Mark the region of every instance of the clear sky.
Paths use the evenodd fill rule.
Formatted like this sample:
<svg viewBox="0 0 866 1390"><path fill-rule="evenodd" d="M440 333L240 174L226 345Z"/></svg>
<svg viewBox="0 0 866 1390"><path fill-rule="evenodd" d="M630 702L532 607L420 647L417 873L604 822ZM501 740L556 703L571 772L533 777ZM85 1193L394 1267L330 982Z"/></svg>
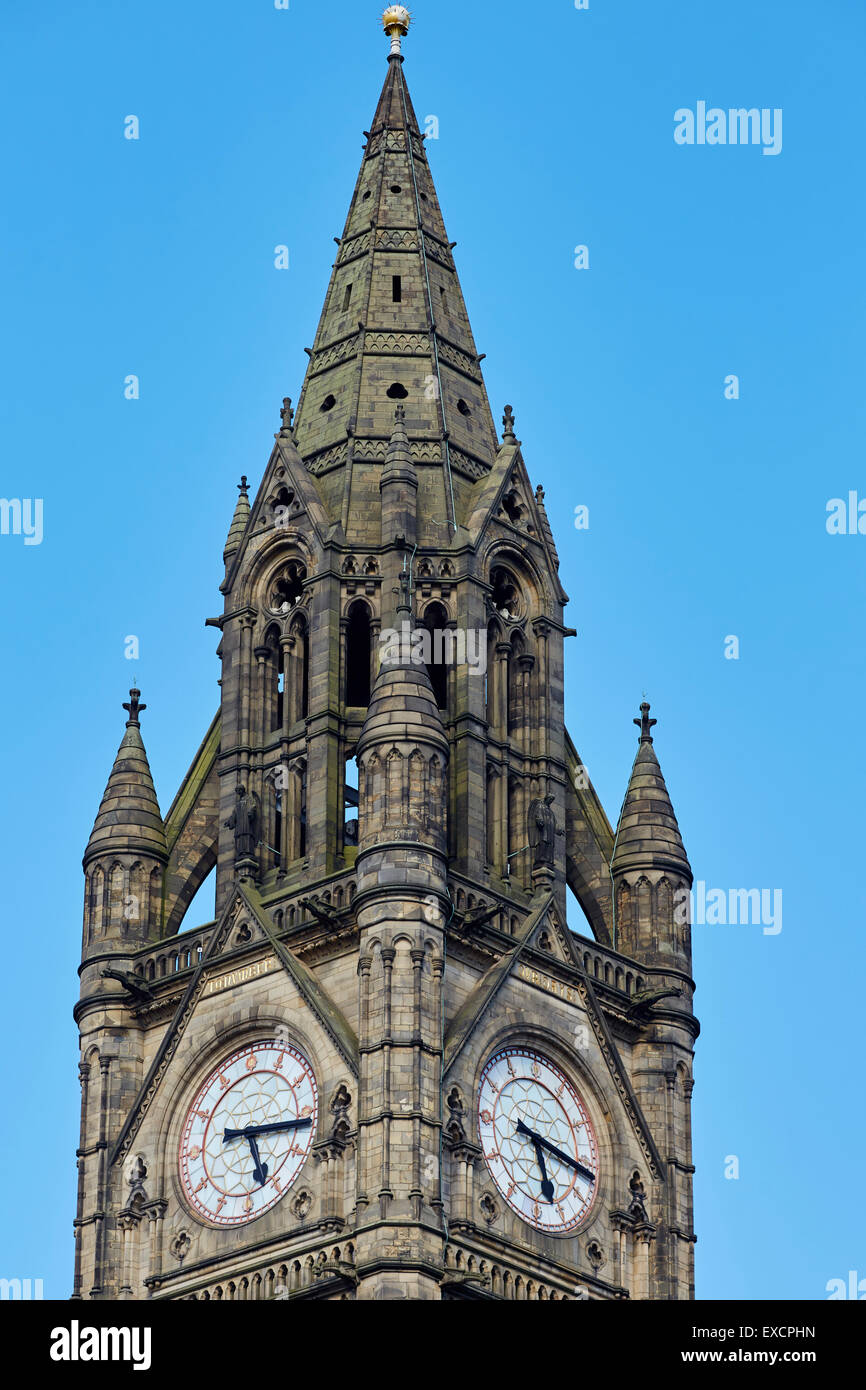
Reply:
<svg viewBox="0 0 866 1390"><path fill-rule="evenodd" d="M863 1175L863 725L866 535L827 535L827 501L866 493L864 457L864 11L861 0L729 0L723 5L625 0L461 7L418 0L405 69L418 114L440 119L429 154L497 418L511 401L532 481L544 483L569 604L567 723L610 815L616 819L635 748L634 714L645 691L659 720L655 741L696 875L709 888L783 890L782 931L752 925L695 925L696 1007L702 1022L694 1098L698 1296L824 1299L827 1280L866 1275ZM146 4L4 0L0 92L4 194L0 220L2 497L44 500L42 544L0 534L3 941L0 1277L43 1277L47 1296L70 1293L78 1111L76 1001L82 908L81 856L123 728L122 703L134 678L145 693L144 736L164 812L218 704L217 635L203 620L221 610L222 550L242 472L256 485L270 453L282 395L297 394L386 62L376 3L151 0ZM674 113L699 107L782 109L782 147L676 144ZM290 270L274 269L276 245L290 247ZM126 116L140 118L140 140L124 139ZM128 375L140 377L140 400L123 398ZM127 636L140 638L140 661L124 659ZM589 247L589 269L575 270L575 246ZM574 528L576 507L589 507L589 530ZM739 399L725 399L727 376L739 377Z"/></svg>

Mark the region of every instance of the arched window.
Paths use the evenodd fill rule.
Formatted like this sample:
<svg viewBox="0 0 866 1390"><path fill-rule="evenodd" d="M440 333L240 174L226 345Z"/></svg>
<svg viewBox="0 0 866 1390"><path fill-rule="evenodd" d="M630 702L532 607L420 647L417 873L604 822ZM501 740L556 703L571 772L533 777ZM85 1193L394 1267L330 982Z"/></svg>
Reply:
<svg viewBox="0 0 866 1390"><path fill-rule="evenodd" d="M364 603L355 603L350 611L346 637L346 662L345 703L351 707L365 708L369 705L371 689L371 627L369 611Z"/></svg>
<svg viewBox="0 0 866 1390"><path fill-rule="evenodd" d="M299 857L303 859L307 852L307 783L306 764L301 771L299 830Z"/></svg>
<svg viewBox="0 0 866 1390"><path fill-rule="evenodd" d="M344 793L344 847L353 847L358 845L359 823L359 781L358 768L354 752L347 756L345 764Z"/></svg>
<svg viewBox="0 0 866 1390"><path fill-rule="evenodd" d="M431 661L426 665L438 707L442 710L448 709L448 674L453 635L448 628L448 615L444 606L438 603L433 603L427 609L424 615L423 623L430 635L430 649Z"/></svg>
<svg viewBox="0 0 866 1390"><path fill-rule="evenodd" d="M283 809L284 805L284 795L281 782L278 778L274 785L274 819L273 842L271 848L274 868L282 868Z"/></svg>
<svg viewBox="0 0 866 1390"><path fill-rule="evenodd" d="M265 634L262 651L256 655L264 655L264 729L268 732L275 732L282 728L284 711L285 687L284 657L280 642L280 634L277 625L271 625Z"/></svg>
<svg viewBox="0 0 866 1390"><path fill-rule="evenodd" d="M309 630L306 620L300 616L292 620L290 629L292 661L292 675L288 678L293 680L292 698L290 702L290 712L293 723L306 718L309 711L309 677L310 655Z"/></svg>

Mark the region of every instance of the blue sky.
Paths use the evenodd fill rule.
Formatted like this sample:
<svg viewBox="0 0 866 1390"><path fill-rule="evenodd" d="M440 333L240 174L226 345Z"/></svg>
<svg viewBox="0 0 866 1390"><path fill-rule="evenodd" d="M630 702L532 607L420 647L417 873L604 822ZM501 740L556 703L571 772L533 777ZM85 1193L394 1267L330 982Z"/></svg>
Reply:
<svg viewBox="0 0 866 1390"><path fill-rule="evenodd" d="M782 889L783 928L695 926L698 1041L694 1104L698 1297L822 1299L828 1279L866 1276L866 1229L862 1207L863 723L866 536L828 536L827 501L866 490L864 459L863 78L866 19L860 0L729 0L724 6L608 0L480 6L475 30L454 7L418 0L405 69L419 116L438 115L441 137L427 146L497 418L511 401L531 478L545 486L577 639L569 644L567 723L612 819L616 819L636 744L632 719L645 690L659 719L655 741L697 877L711 887ZM43 1277L47 1296L70 1293L78 1110L76 1031L73 1022L82 904L81 856L117 746L132 675L145 691L144 735L164 811L218 704L216 634L203 620L220 611L221 554L241 472L257 483L270 452L281 398L298 390L386 61L375 5L259 0L131 5L6 2L0 95L4 174L0 270L5 330L0 343L1 496L44 499L43 544L0 535L2 807L5 963L2 1005L6 1132L0 1151L0 1276ZM783 150L774 158L751 146L677 146L673 113L698 104L783 110ZM291 270L274 270L274 246L290 246ZM122 138L127 114L141 118L141 140ZM127 375L140 376L140 400L123 399ZM140 661L123 659L128 634L140 637ZM589 270L573 268L577 244L589 246ZM740 399L724 399L727 375L740 377ZM590 507L589 531L573 527L578 505ZM739 637L739 660L725 660L727 637ZM727 1156L739 1157L739 1179L724 1178Z"/></svg>

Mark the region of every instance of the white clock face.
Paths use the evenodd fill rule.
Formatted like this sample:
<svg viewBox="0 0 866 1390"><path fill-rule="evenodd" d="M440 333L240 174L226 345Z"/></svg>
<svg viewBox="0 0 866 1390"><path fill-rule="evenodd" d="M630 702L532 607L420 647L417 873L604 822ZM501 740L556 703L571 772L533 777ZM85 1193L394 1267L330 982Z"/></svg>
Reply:
<svg viewBox="0 0 866 1390"><path fill-rule="evenodd" d="M180 1174L184 1193L193 1210L208 1223L227 1227L245 1224L272 1208L296 1179L309 1154L315 1136L318 1098L313 1070L303 1054L284 1042L271 1040L252 1044L231 1054L210 1075L199 1090L184 1121L180 1149Z"/></svg>
<svg viewBox="0 0 866 1390"><path fill-rule="evenodd" d="M490 1059L483 1073L478 1102L480 1141L493 1181L510 1207L529 1224L542 1231L565 1233L575 1228L589 1212L598 1187L598 1147L588 1114L578 1094L561 1070L544 1056L528 1049L516 1047L502 1050Z"/></svg>

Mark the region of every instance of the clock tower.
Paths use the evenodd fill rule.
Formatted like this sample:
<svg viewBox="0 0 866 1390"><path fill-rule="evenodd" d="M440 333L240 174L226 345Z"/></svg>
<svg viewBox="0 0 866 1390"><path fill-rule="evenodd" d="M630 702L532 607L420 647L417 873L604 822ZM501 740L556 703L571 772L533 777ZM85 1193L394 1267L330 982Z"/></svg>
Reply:
<svg viewBox="0 0 866 1390"><path fill-rule="evenodd" d="M220 706L165 816L161 812L142 737L140 692L131 691L124 735L85 854L85 910L78 1020L82 1099L74 1292L76 1299L299 1300L668 1300L694 1297L690 1103L695 1023L688 905L692 875L655 749L649 705L640 707L638 746L616 830L611 827L564 722L564 592L542 488L533 489L511 406L497 432L425 148L403 70L408 11L391 5L383 18L392 49L296 410L288 398L258 489L243 479L225 547L219 634ZM216 921L190 920L186 912L211 870L216 870Z"/></svg>

